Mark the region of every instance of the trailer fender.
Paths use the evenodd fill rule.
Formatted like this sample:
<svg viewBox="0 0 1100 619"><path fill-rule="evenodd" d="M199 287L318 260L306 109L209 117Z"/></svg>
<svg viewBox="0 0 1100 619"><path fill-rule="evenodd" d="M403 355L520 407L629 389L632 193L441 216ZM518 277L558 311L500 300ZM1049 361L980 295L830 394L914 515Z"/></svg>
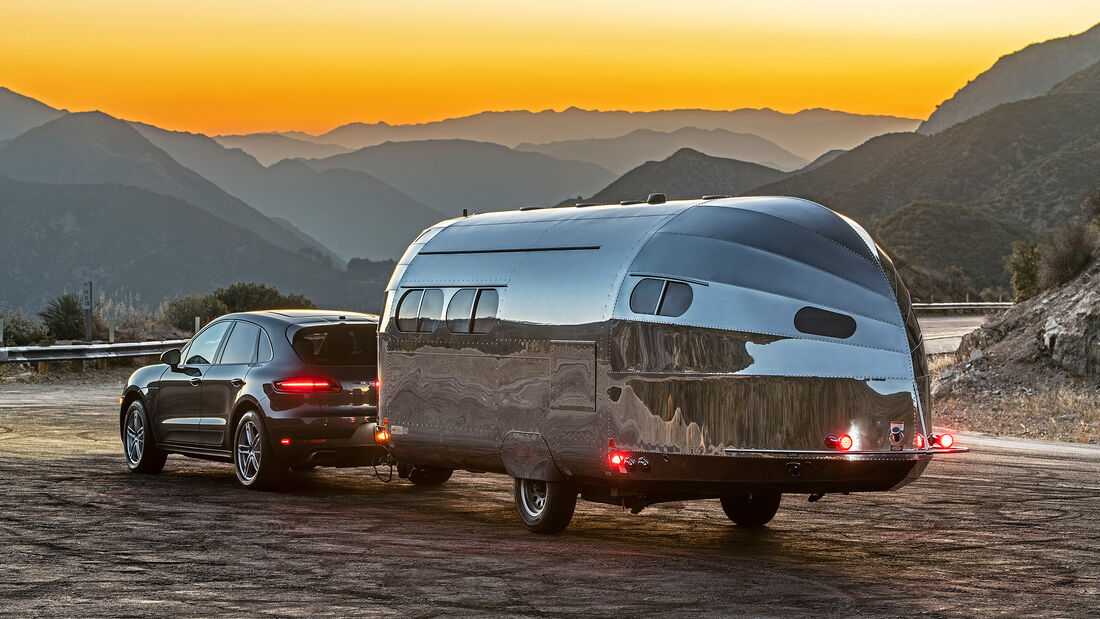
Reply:
<svg viewBox="0 0 1100 619"><path fill-rule="evenodd" d="M515 478L545 481L566 481L567 479L555 464L549 448L540 433L512 431L505 435L501 448L501 459L509 475Z"/></svg>

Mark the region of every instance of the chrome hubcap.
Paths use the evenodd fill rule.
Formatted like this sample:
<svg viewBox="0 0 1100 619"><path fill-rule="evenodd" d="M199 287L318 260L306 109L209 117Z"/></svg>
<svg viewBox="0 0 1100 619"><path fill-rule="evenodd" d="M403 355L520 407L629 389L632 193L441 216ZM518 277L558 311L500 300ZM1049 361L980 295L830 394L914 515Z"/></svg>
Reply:
<svg viewBox="0 0 1100 619"><path fill-rule="evenodd" d="M236 462L238 473L247 482L251 482L259 473L261 454L261 437L259 427L255 422L248 420L243 425L238 434L236 454Z"/></svg>
<svg viewBox="0 0 1100 619"><path fill-rule="evenodd" d="M125 446L127 459L131 465L135 466L139 464L143 455L145 438L144 435L145 430L142 416L138 410L131 410L127 417L125 428Z"/></svg>
<svg viewBox="0 0 1100 619"><path fill-rule="evenodd" d="M544 481L524 479L520 484L520 503L527 515L533 518L537 518L542 515L546 505L547 489L547 485Z"/></svg>

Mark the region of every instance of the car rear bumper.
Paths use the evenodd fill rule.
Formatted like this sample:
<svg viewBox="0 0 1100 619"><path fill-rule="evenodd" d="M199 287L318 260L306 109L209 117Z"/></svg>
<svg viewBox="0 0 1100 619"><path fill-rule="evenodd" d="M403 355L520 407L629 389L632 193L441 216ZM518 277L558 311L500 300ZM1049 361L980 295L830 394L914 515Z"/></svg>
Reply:
<svg viewBox="0 0 1100 619"><path fill-rule="evenodd" d="M289 465L311 464L321 466L349 467L370 465L385 460L388 454L384 447L375 440L377 425L373 419L349 417L314 417L310 418L270 419L268 423L274 449L281 459Z"/></svg>

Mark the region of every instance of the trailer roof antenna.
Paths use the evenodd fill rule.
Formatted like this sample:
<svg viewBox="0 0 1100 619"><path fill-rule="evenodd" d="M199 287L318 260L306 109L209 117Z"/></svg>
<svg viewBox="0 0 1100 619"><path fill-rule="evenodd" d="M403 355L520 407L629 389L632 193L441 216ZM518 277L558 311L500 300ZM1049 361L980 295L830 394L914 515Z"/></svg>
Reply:
<svg viewBox="0 0 1100 619"><path fill-rule="evenodd" d="M468 217L468 209L463 209L463 217Z"/></svg>

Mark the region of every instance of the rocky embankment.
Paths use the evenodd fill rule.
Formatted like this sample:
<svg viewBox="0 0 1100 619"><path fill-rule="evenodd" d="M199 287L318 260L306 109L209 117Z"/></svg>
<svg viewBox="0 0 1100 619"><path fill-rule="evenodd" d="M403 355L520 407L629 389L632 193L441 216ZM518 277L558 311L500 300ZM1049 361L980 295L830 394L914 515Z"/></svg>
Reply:
<svg viewBox="0 0 1100 619"><path fill-rule="evenodd" d="M1100 260L1096 260L1071 282L1013 307L963 338L959 349L950 357L933 361L933 403L938 425L999 434L1095 443L1100 441Z"/></svg>

